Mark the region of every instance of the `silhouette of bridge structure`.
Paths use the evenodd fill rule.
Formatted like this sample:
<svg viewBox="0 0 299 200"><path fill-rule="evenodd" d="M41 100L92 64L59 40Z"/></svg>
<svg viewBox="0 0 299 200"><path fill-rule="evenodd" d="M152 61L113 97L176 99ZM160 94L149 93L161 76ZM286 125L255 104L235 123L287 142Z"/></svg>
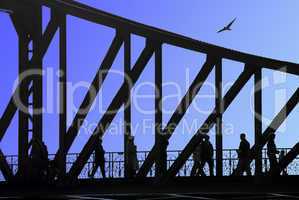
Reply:
<svg viewBox="0 0 299 200"><path fill-rule="evenodd" d="M259 117L262 115L262 69L268 69L294 75L299 75L299 65L294 63L286 62L240 52L206 43L119 17L71 0L0 0L0 9L10 10L10 17L18 36L19 52L19 77L25 72L30 74L20 81L3 114L0 121L0 143L3 138L14 116L18 113L18 157L6 157L0 149L0 168L6 182L13 182L17 173L25 170L28 157L28 150L29 138L43 139L43 114L40 110L43 106L43 78L41 72L43 68L43 59L51 43L56 32L59 32L59 64L61 73L59 99L60 103L59 126L59 151L51 157L58 165L60 178L78 179L83 170L89 162L99 138L103 136L114 118L118 110L125 104L124 117L125 123L131 125L130 91L139 78L150 58L155 57L155 84L157 88L155 103L155 144L149 152L145 153L135 179L141 179L151 176L155 176L159 182L168 182L178 175L190 158L196 147L201 141L204 135L209 133L212 128L216 127L216 146L215 150L216 176L220 178L231 173L224 173L224 156L222 128L222 116L248 81L253 77L254 79L255 142L250 151L250 158L254 163L255 177L262 176L265 166L262 149L269 139L269 135L277 130L296 106L299 100L299 87L294 93L266 129L262 132L262 123ZM73 16L97 24L115 29L115 36L105 56L77 113L68 129L66 123L67 92L66 81L67 74L66 21L66 16ZM162 110L160 105L162 96L162 70L163 48L165 44L204 54L206 58L205 62L184 96L173 113L165 128L162 129ZM215 107L203 124L193 136L183 149L179 151L171 162L161 156L165 150L161 146L162 140L169 140L210 73L215 68L215 88L217 89L215 97ZM120 51L122 45L124 45L124 73L128 75L132 83L131 85L125 80L110 104L106 112L96 126L105 128L91 135L81 152L75 155L72 162L67 162L68 153L82 125L108 74L113 62ZM228 91L224 95L222 89L222 59L240 62L244 64L244 69ZM131 62L131 35L137 35L146 39L146 44L135 64ZM298 157L298 144L291 148L279 164L280 172ZM121 178L130 178L128 174L129 167L126 163L130 156L125 145L124 151L117 154L123 154ZM42 29L42 6L50 8L51 12L51 17L45 30ZM150 174L153 168L160 168L168 162L168 167L165 173ZM124 140L125 144L131 134L131 126L127 125L125 129ZM14 166L10 163L10 159L14 159ZM19 104L14 100L19 97ZM34 69L36 73L29 73Z"/></svg>
<svg viewBox="0 0 299 200"><path fill-rule="evenodd" d="M106 152L105 155L105 169L106 177L111 178L124 178L125 170L124 152ZM231 176L234 170L237 166L238 160L237 149L223 149L223 176ZM179 177L191 177L191 172L194 162L192 157L186 161L184 165L179 171L176 176ZM94 162L95 157L94 153L87 162L83 169L78 177L80 179L89 179L88 175L92 170ZM299 175L299 158L297 157L286 169L286 175ZM5 155L6 159L10 167L15 174L18 170L18 155ZM169 168L181 152L177 150L167 150L167 165ZM68 153L66 159L66 170L68 171L78 157L80 153ZM263 153L262 159L263 167L262 169L263 173L269 172L270 168L270 164L269 160L267 156L267 150L263 149ZM149 151L137 151L138 164L141 166L149 153ZM153 166L147 175L147 177L155 177L155 166ZM252 162L250 166L253 174L255 169L254 162ZM102 174L98 171L95 177L98 178L103 178ZM278 150L281 151L289 152L291 149L286 148ZM50 160L54 158L56 154L50 154L49 157ZM204 170L206 174L208 174L208 170L206 167ZM4 180L4 177L0 177L0 180ZM215 158L214 161L215 164Z"/></svg>

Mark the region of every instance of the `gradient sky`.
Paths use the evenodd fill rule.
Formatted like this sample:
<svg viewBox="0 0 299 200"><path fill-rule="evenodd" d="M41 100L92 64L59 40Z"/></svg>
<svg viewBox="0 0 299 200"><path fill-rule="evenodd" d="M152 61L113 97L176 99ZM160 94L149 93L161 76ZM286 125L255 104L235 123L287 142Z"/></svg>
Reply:
<svg viewBox="0 0 299 200"><path fill-rule="evenodd" d="M199 0L180 1L176 0L131 0L127 1L111 0L81 0L81 2L111 13L143 23L181 34L189 37L228 48L267 57L299 63L299 21L298 14L299 2L288 0L264 1L252 0L203 1ZM79 106L87 90L84 86L91 82L114 36L114 30L94 24L69 16L67 21L68 49L68 81L75 92L69 91L68 102L68 125L72 120L74 113L70 105ZM163 79L164 85L163 96L184 96L185 92L204 62L205 55L178 48L171 46L163 45ZM148 83L154 81L154 68L152 58L133 90L135 95L132 120L138 150L149 150L154 143L153 126L154 115L139 111L151 111L154 107L154 98L139 99L138 95L154 95L154 90ZM57 80L56 72L58 68L58 42L59 34L57 33L44 59L44 66L50 87L44 86L44 104L48 106L44 116L44 139L51 153L55 153L58 145L58 114L51 109L57 110ZM234 148L238 146L240 132L247 132L251 144L253 140L253 128L252 98L253 80L251 79L244 88L224 115L224 128L227 132L224 137L224 148ZM1 89L0 112L2 114L12 93L12 86L17 77L18 62L17 57L17 37L7 14L0 13L0 64L3 74L0 80ZM185 116L183 123L179 125L170 141L169 149L182 149L206 118L209 112L198 112L211 110L214 106L214 100L209 96L213 96L214 92L211 86L214 82L214 71L208 77L208 85L204 86ZM297 77L267 70L263 70L263 97L264 129L298 86L298 81ZM115 73L109 74L92 111L88 116L86 126L80 132L70 152L79 152L87 140L94 125L100 118L121 85L123 79L119 73L123 70L123 54L121 50L112 67ZM287 122L280 128L277 140L278 147L292 147L298 140L299 133L296 125L299 115L297 107L290 116ZM123 151L123 136L121 128L116 126L122 123L123 113L119 112L111 128L104 137L104 148L108 151ZM223 84L225 92L242 71L243 67L242 63L224 60L223 69ZM16 116L0 145L5 154L17 154L17 118ZM132 36L132 64L136 61L144 45L144 38ZM163 114L163 123L167 122L178 103L180 99L171 97L165 100L164 108L169 112ZM236 16L237 20L233 27L233 31L220 34L215 33L226 24ZM49 10L44 9L44 24L48 22ZM180 89L173 87L172 83L176 83ZM48 88L54 88L53 92ZM210 139L214 142L214 136Z"/></svg>

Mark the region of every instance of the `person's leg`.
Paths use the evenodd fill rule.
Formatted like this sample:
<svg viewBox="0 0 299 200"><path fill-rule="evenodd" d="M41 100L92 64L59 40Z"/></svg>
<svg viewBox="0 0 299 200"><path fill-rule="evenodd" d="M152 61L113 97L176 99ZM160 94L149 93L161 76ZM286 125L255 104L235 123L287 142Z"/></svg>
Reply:
<svg viewBox="0 0 299 200"><path fill-rule="evenodd" d="M204 169L205 163L208 161L202 160L200 163L199 167L198 171L199 169L199 174L202 176L206 176L206 175L203 169Z"/></svg>
<svg viewBox="0 0 299 200"><path fill-rule="evenodd" d="M247 176L251 176L252 175L251 170L250 163L248 159L246 162L246 168L245 169Z"/></svg>
<svg viewBox="0 0 299 200"><path fill-rule="evenodd" d="M194 161L194 162L191 172L190 176L196 176L198 168L199 168L199 164L198 161Z"/></svg>
<svg viewBox="0 0 299 200"><path fill-rule="evenodd" d="M94 164L93 162L93 167L91 173L89 175L90 178L94 178L94 176L99 166L99 164L100 163L96 162Z"/></svg>
<svg viewBox="0 0 299 200"><path fill-rule="evenodd" d="M209 159L208 161L209 169L210 176L214 176L214 163L213 159Z"/></svg>
<svg viewBox="0 0 299 200"><path fill-rule="evenodd" d="M273 160L273 156L269 155L268 157L269 157L270 168L269 172L270 171L273 169L274 164Z"/></svg>
<svg viewBox="0 0 299 200"><path fill-rule="evenodd" d="M269 155L270 167L270 174L272 172L276 172L278 169L278 162L276 156L277 155L271 155L270 157Z"/></svg>
<svg viewBox="0 0 299 200"><path fill-rule="evenodd" d="M104 160L100 162L100 167L103 179L104 178L106 178L105 165L105 161Z"/></svg>
<svg viewBox="0 0 299 200"><path fill-rule="evenodd" d="M245 169L246 171L247 164L247 160L245 158L241 158L239 161L239 163L238 176L243 176Z"/></svg>
<svg viewBox="0 0 299 200"><path fill-rule="evenodd" d="M235 176L241 176L242 174L242 168L241 170L242 166L242 159L239 159L238 162L236 169L234 170L232 175Z"/></svg>

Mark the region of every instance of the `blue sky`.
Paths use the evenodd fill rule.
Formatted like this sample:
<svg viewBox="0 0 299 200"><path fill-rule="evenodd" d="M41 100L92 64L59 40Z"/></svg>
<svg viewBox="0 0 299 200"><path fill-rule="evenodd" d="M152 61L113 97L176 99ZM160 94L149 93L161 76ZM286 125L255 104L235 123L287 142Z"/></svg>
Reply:
<svg viewBox="0 0 299 200"><path fill-rule="evenodd" d="M288 0L269 1L248 0L240 1L234 0L220 1L212 0L208 1L194 0L185 1L173 0L131 0L127 1L107 0L82 0L81 2L120 16L187 36L196 39L228 48L277 59L299 63L299 57L299 20L297 16L299 2ZM68 81L74 92L69 91L68 102L68 124L74 115L72 104L79 106L86 92L86 88L93 78L114 36L114 30L94 24L69 16L67 21L68 47ZM163 114L163 123L167 122L179 101L200 69L204 60L204 54L189 51L171 46L163 45L163 78L164 86L163 95L169 97L163 106L168 112ZM139 95L154 95L154 90L149 83L154 81L154 60L152 58L134 88L132 124L134 128L136 141L139 150L149 150L154 143L153 126L154 115L138 111L151 111L154 107L154 98L139 98ZM251 112L253 80L250 80L224 115L224 126L228 133L224 137L224 148L234 148L238 146L240 132L248 133L249 140L253 143L253 113ZM44 118L44 139L48 146L50 153L55 153L58 145L58 114L50 111L57 108L57 80L56 71L58 67L58 42L59 34L56 35L44 59L44 66L50 87L55 89L51 92L45 84L44 104L48 106ZM7 15L0 12L0 52L0 64L5 74L0 81L1 88L0 113L4 110L12 92L12 86L17 77L18 62L17 57L17 37ZM208 84L204 86L171 139L169 149L182 149L208 115L208 111L214 107L214 101L211 97L214 93L211 86L214 82L214 70L208 78ZM275 115L298 86L298 80L296 76L273 72L269 70L263 70L263 96L264 128ZM119 73L123 70L123 54L121 50L112 67L113 73L109 73L92 112L88 115L86 126L80 130L79 136L72 147L70 152L79 152L89 136L91 130L100 118L121 85L123 79ZM297 107L280 130L277 139L278 147L292 147L298 140L298 136L296 124L299 115ZM104 146L107 151L121 151L123 147L123 140L122 129L116 126L122 123L123 113L119 112L111 128L104 137ZM231 83L236 79L243 69L243 64L224 60L223 67L223 85L226 92ZM0 145L6 154L15 154L17 150L17 116L6 134ZM132 64L136 61L144 45L144 38L132 36ZM215 32L235 17L238 18L233 26L233 31L221 34ZM47 23L49 11L44 8L44 24ZM179 88L173 86L174 82Z"/></svg>

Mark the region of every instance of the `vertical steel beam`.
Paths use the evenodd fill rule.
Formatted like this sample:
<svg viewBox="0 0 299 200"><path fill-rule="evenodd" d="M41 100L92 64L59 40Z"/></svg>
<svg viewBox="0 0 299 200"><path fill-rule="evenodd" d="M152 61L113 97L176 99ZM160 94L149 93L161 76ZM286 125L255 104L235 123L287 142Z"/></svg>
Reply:
<svg viewBox="0 0 299 200"><path fill-rule="evenodd" d="M77 113L68 129L66 134L64 150L66 154L69 150L77 135L79 130L83 123L99 91L102 86L115 59L121 47L123 42L123 38L120 36L118 32L117 32L116 36L115 36L111 45L102 62L100 67L97 72L79 108ZM59 149L55 156L54 160L57 161L58 157L59 159L59 154L61 154L61 150Z"/></svg>
<svg viewBox="0 0 299 200"><path fill-rule="evenodd" d="M158 45L155 51L155 143L159 148L155 168L155 173L156 177L159 177L163 175L163 174L167 169L167 157L163 156L163 155L167 155L167 147L164 147L164 136L162 133L162 45Z"/></svg>
<svg viewBox="0 0 299 200"><path fill-rule="evenodd" d="M220 58L215 67L215 85L216 90L215 107L217 117L216 118L216 127L215 125L216 131L216 175L218 176L222 176L223 174L223 145L222 126L222 115L223 111L222 94L222 61Z"/></svg>
<svg viewBox="0 0 299 200"><path fill-rule="evenodd" d="M130 76L131 72L131 38L130 33L125 33L124 40L124 81L126 89L126 98L124 106L124 152L125 168L124 172L125 178L131 178L131 174L129 173L133 170L128 168L133 166L129 164L130 159L131 160L129 152L130 145L128 144L129 138L131 135L131 84L131 80Z"/></svg>
<svg viewBox="0 0 299 200"><path fill-rule="evenodd" d="M33 50L32 48L32 53L36 55L34 60L33 58L32 63L30 67L31 68L35 71L33 75L32 76L32 86L33 90L32 97L32 106L33 104L32 111L33 118L32 125L32 138L35 138L42 142L42 132L43 126L42 128L43 98L43 91L42 72L43 68L42 67L42 54L41 50L42 42L42 10L41 5L35 5L32 7L34 14L31 23L33 23L32 38L32 44ZM30 21L26 22L30 24Z"/></svg>
<svg viewBox="0 0 299 200"><path fill-rule="evenodd" d="M163 130L163 135L168 139L171 137L177 126L180 122L196 96L200 90L208 76L210 74L214 67L216 60L213 56L207 56L206 62L205 62L200 71L195 78L189 88L185 95L180 102L177 107L167 124ZM159 148L157 145L154 145L147 157L140 168L140 169L137 175L139 177L145 177L148 173L155 162L158 154Z"/></svg>
<svg viewBox="0 0 299 200"><path fill-rule="evenodd" d="M45 31L44 35L42 35L42 11L40 5L23 4L19 3L19 7L18 11L11 15L11 19L18 34L19 44L19 84L13 97L13 102L17 108L19 113L18 118L19 123L18 130L18 168L21 174L23 171L24 163L28 155L28 140L29 132L34 131L34 136L41 139L42 123L42 116L39 109L42 108L42 59L47 50L56 31L58 25L52 17ZM29 97L31 93L35 93L32 99L33 100L32 104L31 112L29 112ZM29 70L34 70L32 74L28 74ZM29 47L29 42L32 41L32 46ZM34 113L32 113L32 109L35 109ZM29 123L33 123L30 128ZM34 114L35 117L30 116ZM23 74L27 73L27 75Z"/></svg>
<svg viewBox="0 0 299 200"><path fill-rule="evenodd" d="M97 125L92 135L84 146L83 149L72 166L68 173L69 177L74 179L77 178L86 163L91 155L93 150L97 144L98 138L103 136L117 113L118 109L119 110L126 100L126 96L127 91L124 82L113 99L108 108ZM152 41L147 41L146 47L143 50L130 73L130 77L132 78L132 85L134 85L137 81L152 56L154 52L154 46Z"/></svg>
<svg viewBox="0 0 299 200"><path fill-rule="evenodd" d="M259 146L259 148L263 148L269 140L269 136L277 131L277 130L297 105L299 102L299 88L297 88L297 89L287 102L280 111L274 118L270 124L264 131L261 138ZM252 159L256 159L257 154L258 150L258 146L256 144L251 148L250 153L250 161L252 161Z"/></svg>
<svg viewBox="0 0 299 200"><path fill-rule="evenodd" d="M255 175L261 175L262 171L262 149L260 143L261 145L262 129L262 84L261 80L262 76L262 71L261 69L257 69L254 76L254 113L255 133L255 144L256 144L258 148L257 152L257 156L255 162Z"/></svg>
<svg viewBox="0 0 299 200"><path fill-rule="evenodd" d="M184 164L194 151L196 147L200 142L203 138L203 136L209 132L216 122L216 114L215 109L208 117L203 124L198 130L185 147L177 158L170 167L167 172L163 178L163 181L167 181L171 178L175 176ZM223 112L225 112L232 102L234 100L241 90L249 80L254 73L254 72L251 68L246 65L244 70L228 91L223 98Z"/></svg>
<svg viewBox="0 0 299 200"><path fill-rule="evenodd" d="M18 155L20 175L23 175L25 162L28 156L28 143L29 133L32 133L32 138L42 140L42 63L43 54L42 49L42 10L41 5L33 5L29 6L24 4L24 9L20 12L16 13L14 17L16 21L15 25L17 25L16 30L18 30L19 42L19 85L17 93L18 98L14 99L20 101L15 103L18 105L19 111L19 126L18 130L19 134L18 139L19 146L18 151Z"/></svg>
<svg viewBox="0 0 299 200"><path fill-rule="evenodd" d="M59 54L60 60L60 66L59 87L59 111L60 109L59 116L59 149L63 152L59 155L61 156L59 161L60 177L64 177L64 176L66 172L66 155L64 147L65 147L65 140L67 128L66 121L67 123L67 82L67 46L66 39L67 41L66 34L66 15L64 14L59 14L59 33L60 41L59 48L60 56Z"/></svg>
<svg viewBox="0 0 299 200"><path fill-rule="evenodd" d="M28 87L29 83L28 76L26 79L22 79L21 80L22 74L24 74L26 70L26 66L28 66L28 54L27 56L28 48L28 42L27 35L25 31L23 31L19 36L19 87L17 93L18 99L19 97L19 102L16 102L18 106L23 105L21 106L23 107L19 108L18 120L19 124L18 129L18 169L20 173L24 172L25 162L27 158L28 154L27 150L28 142L28 134L27 130L29 129L28 122L28 92L29 94Z"/></svg>

